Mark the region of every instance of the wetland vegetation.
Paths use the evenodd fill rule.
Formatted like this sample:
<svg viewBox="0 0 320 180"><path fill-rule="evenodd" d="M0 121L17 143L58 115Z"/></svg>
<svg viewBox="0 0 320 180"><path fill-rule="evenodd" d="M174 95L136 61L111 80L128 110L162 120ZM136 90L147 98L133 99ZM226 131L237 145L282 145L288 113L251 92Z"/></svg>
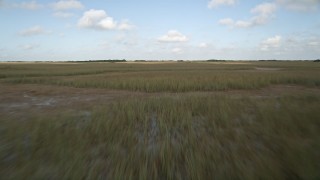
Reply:
<svg viewBox="0 0 320 180"><path fill-rule="evenodd" d="M320 179L320 64L313 62L237 62L132 62L110 63L106 62L48 63L0 63L0 179L181 179Z"/></svg>

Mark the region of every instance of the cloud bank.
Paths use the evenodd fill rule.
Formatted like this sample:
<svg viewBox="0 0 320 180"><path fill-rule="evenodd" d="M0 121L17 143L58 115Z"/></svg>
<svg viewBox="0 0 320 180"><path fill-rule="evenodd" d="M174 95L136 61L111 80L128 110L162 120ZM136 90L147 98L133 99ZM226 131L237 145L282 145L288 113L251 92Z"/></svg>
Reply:
<svg viewBox="0 0 320 180"><path fill-rule="evenodd" d="M91 9L91 10L84 12L83 16L78 20L78 26L82 28L85 28L97 30L130 30L134 28L134 25L131 25L128 20L125 20L119 23L118 22L114 20L114 18L108 15L107 14L104 10L99 10Z"/></svg>
<svg viewBox="0 0 320 180"><path fill-rule="evenodd" d="M277 9L277 7L275 3L262 3L251 9L251 13L255 15L248 20L235 20L231 18L226 18L219 20L219 24L232 27L243 28L247 28L256 26L263 25L269 22L269 20L273 17L275 12Z"/></svg>
<svg viewBox="0 0 320 180"><path fill-rule="evenodd" d="M167 32L168 33L162 36L157 39L160 42L184 42L188 41L188 38L184 35L183 34L176 30L171 30Z"/></svg>
<svg viewBox="0 0 320 180"><path fill-rule="evenodd" d="M212 0L208 3L208 7L211 8L215 8L222 5L232 5L236 4L237 0Z"/></svg>

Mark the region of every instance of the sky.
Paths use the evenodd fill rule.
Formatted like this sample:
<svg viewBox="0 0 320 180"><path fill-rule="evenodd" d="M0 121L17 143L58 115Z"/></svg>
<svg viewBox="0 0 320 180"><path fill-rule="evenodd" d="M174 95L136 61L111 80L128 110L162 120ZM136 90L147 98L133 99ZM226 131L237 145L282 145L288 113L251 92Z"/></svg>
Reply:
<svg viewBox="0 0 320 180"><path fill-rule="evenodd" d="M203 60L212 59L245 60L275 59L280 60L311 60L320 58L320 0L167 0L51 0L0 0L0 20L1 24L0 39L0 61L47 61L95 60L110 59L145 60Z"/></svg>

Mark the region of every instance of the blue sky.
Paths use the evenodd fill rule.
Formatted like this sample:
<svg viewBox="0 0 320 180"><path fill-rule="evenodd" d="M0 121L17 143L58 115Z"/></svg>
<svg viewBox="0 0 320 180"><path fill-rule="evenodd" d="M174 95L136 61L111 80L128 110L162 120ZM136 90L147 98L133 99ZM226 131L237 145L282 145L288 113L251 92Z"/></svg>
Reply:
<svg viewBox="0 0 320 180"><path fill-rule="evenodd" d="M140 0L46 0L0 0L0 18L1 24L0 45L0 61L8 61L17 60L22 61L55 60L59 61L68 60L117 59L133 60L137 59L156 60L180 59L193 60L218 59L247 60L270 59L320 59L320 0L255 0L250 1L240 0L164 0L160 1Z"/></svg>

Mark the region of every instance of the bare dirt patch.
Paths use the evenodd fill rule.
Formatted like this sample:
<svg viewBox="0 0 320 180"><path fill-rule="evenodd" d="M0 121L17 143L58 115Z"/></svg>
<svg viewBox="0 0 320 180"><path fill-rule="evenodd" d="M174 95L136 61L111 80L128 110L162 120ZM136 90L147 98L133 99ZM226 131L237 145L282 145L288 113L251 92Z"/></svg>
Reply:
<svg viewBox="0 0 320 180"><path fill-rule="evenodd" d="M69 87L64 87L41 85L11 85L1 84L0 95L0 107L33 107L37 106L42 107L61 107L68 106L81 105L85 104L89 106L96 103L107 103L111 102L114 98L121 98L129 96L133 94L140 94L123 91L112 91L100 89L75 88Z"/></svg>
<svg viewBox="0 0 320 180"><path fill-rule="evenodd" d="M0 117L10 117L17 120L24 120L29 119L35 115L40 114L55 115L55 116L67 111L80 117L85 116L91 111L92 107L107 104L117 99L125 98L135 93L131 93L118 91L112 91L97 89L86 89L67 87L50 86L40 85L12 85L0 84Z"/></svg>

